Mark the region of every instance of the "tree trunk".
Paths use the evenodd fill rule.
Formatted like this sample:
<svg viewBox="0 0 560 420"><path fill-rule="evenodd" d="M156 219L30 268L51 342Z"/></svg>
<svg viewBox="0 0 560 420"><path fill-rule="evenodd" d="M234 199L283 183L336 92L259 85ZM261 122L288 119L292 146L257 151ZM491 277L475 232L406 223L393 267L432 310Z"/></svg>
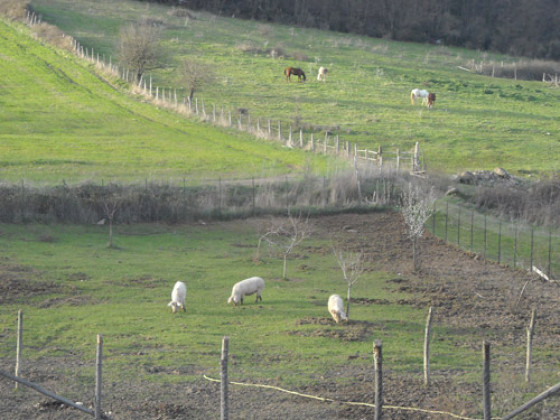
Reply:
<svg viewBox="0 0 560 420"><path fill-rule="evenodd" d="M283 273L282 278L285 279L287 278L287 254L284 254L283 261Z"/></svg>
<svg viewBox="0 0 560 420"><path fill-rule="evenodd" d="M347 290L347 297L346 310L346 314L348 320L349 318L350 303L351 293L351 286L349 286Z"/></svg>
<svg viewBox="0 0 560 420"><path fill-rule="evenodd" d="M413 262L414 271L419 271L421 267L420 266L420 262L418 248L418 241L416 238L412 240Z"/></svg>

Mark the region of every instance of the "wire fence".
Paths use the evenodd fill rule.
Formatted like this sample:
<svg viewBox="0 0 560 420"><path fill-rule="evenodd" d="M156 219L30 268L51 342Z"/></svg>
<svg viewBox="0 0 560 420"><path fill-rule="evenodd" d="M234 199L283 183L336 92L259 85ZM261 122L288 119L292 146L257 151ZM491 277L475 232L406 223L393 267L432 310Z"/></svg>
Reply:
<svg viewBox="0 0 560 420"><path fill-rule="evenodd" d="M544 278L551 280L560 277L560 235L551 228L530 226L516 221L508 222L487 214L482 214L476 211L457 204L447 202L442 205L434 205L432 216L427 223L428 229L435 235L470 252L481 255L485 260L489 260L512 267L536 272Z"/></svg>

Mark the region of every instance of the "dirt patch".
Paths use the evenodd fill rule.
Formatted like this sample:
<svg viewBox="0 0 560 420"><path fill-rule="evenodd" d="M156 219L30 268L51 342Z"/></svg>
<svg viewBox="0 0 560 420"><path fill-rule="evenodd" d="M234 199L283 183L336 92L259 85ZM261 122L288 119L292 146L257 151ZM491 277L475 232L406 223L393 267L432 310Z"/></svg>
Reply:
<svg viewBox="0 0 560 420"><path fill-rule="evenodd" d="M4 266L0 272L0 305L3 303L13 302L23 298L27 299L57 290L59 286L52 282L35 280L37 273L34 273L32 268L21 266L10 265Z"/></svg>
<svg viewBox="0 0 560 420"><path fill-rule="evenodd" d="M311 329L292 331L288 334L293 335L309 337L329 337L346 341L362 341L371 336L371 334L374 329L374 324L366 321L348 320L350 321L342 323L339 328L334 328L337 324L332 319L326 318L317 318L312 317L298 320L296 325L304 325L308 324L315 325L320 325L323 327L316 329ZM333 328L323 328L325 325L332 325Z"/></svg>

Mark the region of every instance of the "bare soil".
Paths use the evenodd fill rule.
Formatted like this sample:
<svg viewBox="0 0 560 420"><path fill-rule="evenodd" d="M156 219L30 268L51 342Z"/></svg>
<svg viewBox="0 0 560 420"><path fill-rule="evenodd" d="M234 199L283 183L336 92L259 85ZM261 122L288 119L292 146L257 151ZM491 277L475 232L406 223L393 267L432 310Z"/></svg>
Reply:
<svg viewBox="0 0 560 420"><path fill-rule="evenodd" d="M554 348L560 337L560 289L556 283L546 282L524 271L512 269L485 261L478 255L468 253L449 245L427 233L421 241L422 270L413 272L411 247L400 214L390 213L350 214L314 218L312 222L317 235L332 237L364 250L377 269L384 269L399 274L391 282L414 297L398 303L426 308L432 305L440 323L449 327L475 329L480 332L467 346L481 348L482 339L488 336L493 346L510 345L518 340L523 345L531 310L535 308L538 314L538 344ZM206 379L202 378L194 383L161 385L150 383L106 384L103 392L112 396L110 409L115 419L214 419L220 418L219 397L219 384ZM456 371L434 371L429 389L423 386L421 373L406 376L390 370L384 372L384 419L448 419L451 415L395 409L390 406L409 407L451 412L464 418L481 417L482 386L461 380ZM309 399L268 389L248 388L230 385L230 419L373 419L374 408L370 407ZM14 393L12 383L0 377L0 419L77 419L90 417L65 407L27 388ZM298 392L315 395L338 401L373 402L373 375L371 367L352 367L323 377L320 385L301 387ZM497 375L492 380L493 407L504 414L522 403L514 394L529 390L536 394L545 390L527 388L522 384L510 383ZM24 293L44 293L43 285L18 281L21 274L17 266L0 273L0 304ZM560 401L554 397L517 418L526 419L560 419ZM326 329L324 334L338 334L336 338L350 341L371 334L373 326L367 322L353 321L343 332ZM61 378L58 370L34 370L34 366L27 366L26 374L47 389L56 390ZM299 320L300 324L327 325L330 321L326 318L307 318ZM387 304L382 300L361 298L353 304L376 305ZM495 369L500 372L508 368L508 360L498 360ZM523 366L510 366L510 371L522 376ZM70 368L79 361L68 358L63 361ZM256 223L255 219L230 223ZM0 369L12 369L0 361ZM91 390L84 390L84 395L91 395Z"/></svg>

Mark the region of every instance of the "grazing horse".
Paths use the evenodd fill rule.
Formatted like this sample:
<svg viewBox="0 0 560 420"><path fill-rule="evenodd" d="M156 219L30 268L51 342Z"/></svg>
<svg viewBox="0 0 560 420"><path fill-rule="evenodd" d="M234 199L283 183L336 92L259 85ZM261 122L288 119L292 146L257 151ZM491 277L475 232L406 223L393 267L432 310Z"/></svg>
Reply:
<svg viewBox="0 0 560 420"><path fill-rule="evenodd" d="M415 89L413 89L410 94L411 102L412 105L415 105L416 101L418 98L422 98L422 104L428 106L428 108L432 108L436 99L436 97L435 93L432 93L425 90Z"/></svg>
<svg viewBox="0 0 560 420"><path fill-rule="evenodd" d="M326 82L326 78L328 71L328 69L324 67L320 67L318 71L317 80L320 81Z"/></svg>
<svg viewBox="0 0 560 420"><path fill-rule="evenodd" d="M291 76L293 75L298 77L298 81L306 81L306 76L302 69L298 68L291 67L287 67L284 71L284 75L285 75L287 81L291 81Z"/></svg>

